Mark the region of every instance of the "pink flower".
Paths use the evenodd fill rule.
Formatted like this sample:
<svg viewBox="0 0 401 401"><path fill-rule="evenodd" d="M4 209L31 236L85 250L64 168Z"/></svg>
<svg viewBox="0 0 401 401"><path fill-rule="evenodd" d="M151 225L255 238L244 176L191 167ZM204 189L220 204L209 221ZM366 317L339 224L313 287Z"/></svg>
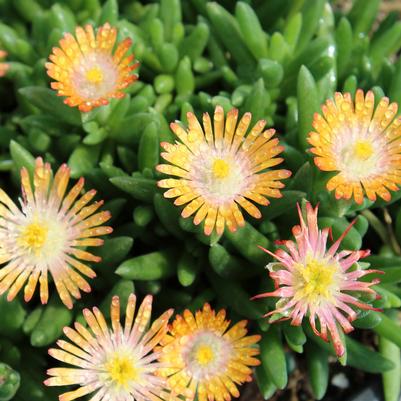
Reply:
<svg viewBox="0 0 401 401"><path fill-rule="evenodd" d="M362 292L377 295L371 286L378 283L378 278L368 282L357 281L362 277L371 273L384 273L377 270L363 270L358 262L362 258L369 255L369 250L350 251L346 250L337 252L341 242L352 226L352 222L335 243L327 249L327 240L330 233L330 228L318 229L317 216L318 207L314 208L307 202L306 207L306 224L298 204L298 210L301 224L293 227L293 234L296 241L287 240L281 242L288 250L278 249L274 254L266 249L262 249L279 261L271 263L266 267L270 270L270 277L274 280L276 291L257 295L253 298L272 297L280 297L275 310L268 313L264 316L280 315L281 320L291 319L291 325L300 325L304 317L308 315L310 324L315 334L327 341L329 331L337 356L342 356L345 350L339 334L339 326L347 333L353 330L351 323L357 316L357 309L377 310L371 306L358 300L353 292ZM316 319L320 327L316 328Z"/></svg>

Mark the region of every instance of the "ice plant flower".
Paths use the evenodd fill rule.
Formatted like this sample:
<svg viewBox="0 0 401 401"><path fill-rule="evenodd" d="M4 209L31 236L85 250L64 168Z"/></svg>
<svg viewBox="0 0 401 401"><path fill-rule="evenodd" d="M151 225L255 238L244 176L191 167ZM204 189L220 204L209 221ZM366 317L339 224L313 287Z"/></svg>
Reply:
<svg viewBox="0 0 401 401"><path fill-rule="evenodd" d="M9 65L5 63L1 62L0 63L0 77L4 76L6 73L9 67ZM8 55L7 54L5 51L1 50L0 51L0 60L1 60Z"/></svg>
<svg viewBox="0 0 401 401"><path fill-rule="evenodd" d="M209 304L205 304L202 310L197 311L194 316L189 310L185 310L182 315L178 315L170 326L169 333L162 341L162 347L160 361L172 366L160 369L159 373L167 379L172 391L186 400L193 400L196 395L198 401L230 400L231 396L238 397L239 393L237 385L251 380L252 366L258 366L260 362L255 356L259 354L259 350L255 345L260 339L259 335L247 336L246 321L240 321L230 328L230 321L226 320L225 310L221 310L217 313L210 308Z"/></svg>
<svg viewBox="0 0 401 401"><path fill-rule="evenodd" d="M308 142L313 146L310 150L315 156L314 160L316 165L320 170L338 172L327 183L327 189L335 192L335 198L353 199L359 204L363 203L364 193L370 200L375 201L377 195L386 201L392 199L389 190L397 191L401 182L401 152L399 144L401 143L401 118L394 118L397 112L398 107L396 103L389 104L389 99L385 97L381 98L375 110L373 92L368 91L365 97L363 91L359 89L356 93L354 104L349 93L335 93L334 101L328 99L322 107L323 116L315 112L313 126L316 131L309 133Z"/></svg>
<svg viewBox="0 0 401 401"><path fill-rule="evenodd" d="M25 284L24 293L25 302L32 298L39 280L41 301L44 305L48 300L48 272L52 277L60 297L64 304L71 309L73 305L71 296L80 299L80 291L90 292L91 288L82 275L92 278L97 275L90 267L80 261L99 262L100 258L80 248L103 245L103 240L96 237L111 233L111 227L100 226L110 218L108 210L95 213L104 201L94 202L88 205L97 192L93 189L79 197L84 185L84 178L80 179L66 196L66 191L71 171L66 164L61 165L53 179L50 165L37 157L33 177L33 187L26 167L21 169L22 197L20 210L2 189L0 189L0 263L7 263L0 271L0 295L8 291L7 299L11 301Z"/></svg>
<svg viewBox="0 0 401 401"><path fill-rule="evenodd" d="M136 296L131 294L127 302L124 328L120 322L120 301L118 296L113 296L110 310L111 322L111 327L108 327L105 317L95 306L92 310L84 309L83 314L89 328L86 328L78 322L74 324L75 329L68 327L64 328L64 333L70 341L59 340L57 344L60 349L50 349L49 354L56 359L76 368L65 367L49 369L47 373L50 377L44 382L48 386L60 386L79 385L78 389L59 395L59 401L70 401L91 393L96 392L89 400L96 401L121 401L125 400L140 401L154 401L167 400L171 398L170 392L166 390L165 380L154 373L161 365L156 361L160 353L153 351L167 331L167 324L173 310L166 311L148 328L150 323L152 306L152 296L146 296L141 304L135 318Z"/></svg>
<svg viewBox="0 0 401 401"><path fill-rule="evenodd" d="M137 67L139 63L133 63L134 55L125 56L131 45L131 39L127 38L120 42L113 53L118 31L107 23L98 28L96 35L92 26L88 24L84 27L77 27L75 32L76 38L70 33L65 33L60 42L60 47L54 47L49 58L51 62L46 63L47 74L58 82L51 82L51 87L58 91L58 95L68 97L63 101L71 107L78 106L79 110L87 112L96 107L108 104L110 98L120 98L124 96L122 90L138 78L133 72Z"/></svg>
<svg viewBox="0 0 401 401"><path fill-rule="evenodd" d="M167 198L176 198L175 205L186 205L181 214L186 218L195 214L193 221L197 225L204 221L204 233L209 236L215 227L218 234L222 234L226 225L231 232L245 224L239 205L253 217L260 218L261 214L259 210L251 201L265 206L269 204L267 197L280 198L281 194L279 189L285 187L280 180L290 177L291 172L287 170L268 170L284 160L276 156L284 150L277 138L272 139L275 129L264 130L266 123L263 119L258 121L246 136L251 120L251 113L245 113L237 124L239 110L233 109L228 112L225 122L223 107L216 106L213 124L208 113L203 114L203 128L193 113L187 113L188 129L184 129L177 121L169 125L179 141L174 144L164 142L160 145L166 150L161 155L169 164L162 164L156 167L160 172L177 177L160 180L158 186L170 189L163 194Z"/></svg>
<svg viewBox="0 0 401 401"><path fill-rule="evenodd" d="M310 324L315 334L327 341L329 332L336 352L339 357L343 355L345 349L340 337L338 323L346 334L353 330L351 323L357 316L357 309L377 310L371 306L358 300L355 293L368 293L376 295L371 286L378 283L377 279L367 282L362 282L357 279L372 273L383 273L379 271L370 269L363 270L358 263L359 259L369 255L369 250L350 251L346 250L337 252L341 242L352 226L352 223L337 240L327 250L327 242L330 231L329 227L319 230L317 222L318 206L314 210L308 202L306 208L306 224L298 205L300 224L293 227L294 242L290 240L280 241L288 250L279 249L274 253L263 249L278 261L267 266L270 271L270 277L274 280L276 291L258 295L253 298L272 297L280 297L275 309L264 316L271 316L274 321L277 315L285 319L291 319L291 325L300 325L304 317L308 315ZM320 331L316 326L316 319L319 323Z"/></svg>

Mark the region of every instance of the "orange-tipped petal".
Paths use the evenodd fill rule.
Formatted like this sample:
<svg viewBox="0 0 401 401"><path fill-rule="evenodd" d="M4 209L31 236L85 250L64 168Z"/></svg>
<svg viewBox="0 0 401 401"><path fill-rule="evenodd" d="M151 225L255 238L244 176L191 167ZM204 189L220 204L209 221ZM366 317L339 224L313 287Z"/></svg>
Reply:
<svg viewBox="0 0 401 401"><path fill-rule="evenodd" d="M136 298L134 294L130 294L127 305L126 314L126 323L123 331L120 321L120 300L117 295L112 298L110 309L110 315L111 325L109 325L104 316L97 307L84 310L84 317L88 324L88 329L79 323L75 323L75 329L67 327L63 330L69 341L59 340L57 344L58 348L49 349L50 356L73 367L64 367L48 369L47 373L50 377L43 383L48 386L76 386L72 390L61 395L59 400L73 400L94 392L93 400L100 395L105 399L114 399L118 394L118 399L138 399L137 394L143 394L141 400L162 401L175 401L176 397L171 392L164 379L156 372L160 365L157 359L160 354L157 350L162 340L166 337L168 329L168 321L172 314L172 310L166 311L149 326L152 300L152 296L147 296L142 303L135 318L135 304ZM134 319L136 324L131 325Z"/></svg>
<svg viewBox="0 0 401 401"><path fill-rule="evenodd" d="M316 113L312 124L315 131L310 132L308 141L312 146L309 150L316 156L314 160L317 167L323 171L334 171L338 173L327 182L327 189L335 192L336 199L354 199L357 204L362 204L364 196L373 201L379 196L386 201L391 201L391 194L388 190L395 191L399 189L397 177L401 175L401 149L396 142L401 140L401 122L399 118L395 118L398 108L396 103L390 103L387 97L382 97L374 110L374 92L368 91L365 97L362 90L358 89L355 96L355 105L349 93L336 93L333 101L329 100L322 107L323 116Z"/></svg>
<svg viewBox="0 0 401 401"><path fill-rule="evenodd" d="M80 299L80 291L90 292L90 286L81 276L95 277L94 271L76 259L97 262L101 259L80 247L101 246L104 242L99 238L92 238L112 232L111 227L100 226L111 217L108 211L96 212L103 202L90 203L96 191L89 191L76 201L83 188L84 179L80 180L65 197L69 178L69 168L64 164L59 168L53 179L50 164L44 163L41 158L36 158L32 187L27 169L21 169L21 178L23 198L22 210L18 209L4 191L0 190L0 214L8 219L8 224L0 229L3 263L8 263L0 269L0 291L4 292L8 291L8 299L12 300L24 286L24 300L31 301L39 281L41 303L46 304L49 298L48 275L52 276L57 290L62 300L68 308L72 308L74 299Z"/></svg>
<svg viewBox="0 0 401 401"><path fill-rule="evenodd" d="M252 367L261 364L256 357L260 351L255 345L260 339L260 335L247 336L247 321L242 321L230 327L230 321L226 319L226 313L224 309L216 313L206 302L202 310L198 310L194 315L190 310L185 310L182 315L177 315L171 325L169 334L163 339L163 345L160 349L161 355L159 359L163 366L160 370L160 375L167 378L168 384L174 393L187 399L193 399L196 395L198 400L225 400L230 401L232 396L236 398L239 394L237 386L251 380Z"/></svg>
<svg viewBox="0 0 401 401"><path fill-rule="evenodd" d="M78 107L80 111L87 112L96 107L108 104L110 99L124 97L122 90L137 79L137 75L133 71L139 66L134 60L133 55L126 55L131 45L131 39L127 38L117 45L115 52L113 50L117 36L117 30L106 23L97 29L96 36L91 25L76 28L75 37L70 33L65 33L60 42L60 48L55 47L49 57L50 62L46 63L47 74L57 82L52 82L52 88L58 90L58 95L66 96L65 103L72 107Z"/></svg>
<svg viewBox="0 0 401 401"><path fill-rule="evenodd" d="M376 310L372 306L359 300L349 293L357 295L361 293L377 294L371 287L377 283L378 279L359 281L360 278L372 273L381 273L373 269L365 270L358 263L360 259L369 255L369 251L345 251L337 252L341 242L352 227L353 221L334 244L328 245L330 231L326 228L321 230L318 226L318 207L313 208L310 203L306 203L306 220L302 213L301 207L297 204L300 224L293 227L294 240L281 240L277 243L282 247L273 252L268 249L260 248L276 259L267 266L270 272L270 277L275 285L276 290L256 295L251 299L257 299L267 297L275 297L279 298L275 309L267 312L264 317L271 317L271 322L290 319L292 325L300 325L307 316L314 333L327 341L330 334L337 356L341 357L345 349L338 331L342 329L346 333L350 332L353 328L350 322L356 318L356 312L350 305L358 309ZM319 324L320 332L316 326L316 320Z"/></svg>

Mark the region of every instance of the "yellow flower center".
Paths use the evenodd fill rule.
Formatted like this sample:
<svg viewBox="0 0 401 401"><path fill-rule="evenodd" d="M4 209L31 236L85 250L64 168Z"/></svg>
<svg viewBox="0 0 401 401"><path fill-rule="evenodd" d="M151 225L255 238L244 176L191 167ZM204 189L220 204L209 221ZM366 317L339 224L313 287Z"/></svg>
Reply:
<svg viewBox="0 0 401 401"><path fill-rule="evenodd" d="M336 266L333 264L324 263L320 261L310 258L305 265L298 265L297 268L299 283L297 287L297 292L300 298L305 298L312 303L317 301L322 298L327 299L331 298L332 292L332 287L335 281L335 274L337 270Z"/></svg>
<svg viewBox="0 0 401 401"><path fill-rule="evenodd" d="M226 178L228 175L230 171L230 167L228 163L224 160L220 159L216 159L213 163L213 167L212 168L214 177L217 178Z"/></svg>
<svg viewBox="0 0 401 401"><path fill-rule="evenodd" d="M215 357L213 352L210 346L208 345L200 345L197 350L195 356L196 361L201 365L206 365L213 361Z"/></svg>
<svg viewBox="0 0 401 401"><path fill-rule="evenodd" d="M90 69L86 72L86 79L90 82L94 84L100 84L102 81L103 83L104 76L103 71L97 66Z"/></svg>
<svg viewBox="0 0 401 401"><path fill-rule="evenodd" d="M17 241L19 245L26 248L32 252L36 253L40 251L46 241L48 232L48 228L42 224L36 223L38 222L33 222L25 227L21 233Z"/></svg>
<svg viewBox="0 0 401 401"><path fill-rule="evenodd" d="M120 387L127 389L128 385L131 381L136 380L138 376L138 370L134 366L132 361L129 357L123 356L117 356L112 359L106 364L106 369L112 381Z"/></svg>
<svg viewBox="0 0 401 401"><path fill-rule="evenodd" d="M369 159L372 155L374 150L371 143L367 141L357 141L354 146L353 152L355 156L355 157L361 160L365 160Z"/></svg>

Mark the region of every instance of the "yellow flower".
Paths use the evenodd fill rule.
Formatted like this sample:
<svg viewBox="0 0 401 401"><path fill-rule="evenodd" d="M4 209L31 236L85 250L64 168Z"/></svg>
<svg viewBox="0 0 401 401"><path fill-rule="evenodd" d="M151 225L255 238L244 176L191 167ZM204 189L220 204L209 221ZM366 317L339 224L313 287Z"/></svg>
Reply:
<svg viewBox="0 0 401 401"><path fill-rule="evenodd" d="M386 201L391 199L390 191L397 191L401 182L401 153L399 144L401 143L401 118L395 118L398 107L396 103L389 104L389 100L386 96L379 100L378 107L374 108L374 92L368 91L365 97L363 91L359 89L356 93L354 104L349 93L335 93L334 101L329 99L322 107L323 117L317 112L314 117L313 126L316 131L309 134L308 142L313 146L310 150L316 156L314 160L317 167L324 171L334 171L339 172L327 182L327 189L331 191L335 190L335 198L349 199L353 197L358 204L363 203L364 193L372 201L376 201L376 194Z"/></svg>
<svg viewBox="0 0 401 401"><path fill-rule="evenodd" d="M137 68L138 63L133 63L134 55L125 56L131 45L131 39L127 38L120 42L113 54L113 49L115 45L118 31L107 23L98 28L96 36L91 25L76 28L76 38L70 33L66 33L60 41L60 48L55 47L50 57L51 62L46 63L47 74L58 82L51 82L51 87L57 90L59 96L66 96L65 103L72 107L77 106L81 111L86 112L96 107L108 104L110 98L120 98L124 96L122 90L137 79L137 75L131 72Z"/></svg>
<svg viewBox="0 0 401 401"><path fill-rule="evenodd" d="M183 396L185 400L193 400L196 396L198 401L230 400L231 396L238 397L239 393L237 385L251 380L252 366L258 366L260 362L255 356L259 354L259 350L255 345L260 339L260 335L247 336L246 321L240 321L229 329L230 321L226 320L225 310L221 310L216 314L206 303L202 309L196 312L195 316L188 310L184 311L183 315L177 315L170 328L169 334L162 339L161 355L159 359L166 367L160 369L160 375L166 377L173 393Z"/></svg>
<svg viewBox="0 0 401 401"><path fill-rule="evenodd" d="M223 107L216 106L213 124L208 113L203 114L203 128L193 113L187 113L188 126L186 130L178 123L172 123L171 128L179 140L174 144L164 142L160 145L166 150L160 155L169 163L157 166L159 172L178 177L178 179L169 178L159 181L158 186L170 189L163 194L167 198L177 198L174 203L178 205L186 205L181 214L186 218L194 214L194 224L198 225L205 220L204 233L209 236L215 227L218 234L222 234L226 225L231 232L245 224L240 206L256 219L261 217L260 211L251 201L265 206L269 204L268 197L278 198L282 196L279 189L285 187L280 180L287 178L292 174L287 170L269 170L284 160L276 156L284 150L277 138L272 139L275 129L264 130L266 122L259 120L246 136L251 120L251 113L245 113L237 124L239 110L233 109L228 112L225 122Z"/></svg>
<svg viewBox="0 0 401 401"><path fill-rule="evenodd" d="M83 312L88 328L76 322L74 328L66 327L63 332L71 342L60 340L56 343L60 349L50 349L49 354L57 360L78 367L74 368L61 367L49 369L47 373L50 377L44 383L48 386L62 386L79 385L78 389L60 395L60 401L70 401L95 392L91 400L103 401L110 400L155 401L170 400L174 399L166 385L166 381L155 373L160 365L157 361L158 353L153 351L167 332L167 324L173 310L165 311L149 328L152 308L152 297L149 295L145 297L135 317L136 296L131 293L127 304L124 328L120 322L120 301L118 296L113 297L110 310L111 320L111 327L109 327L102 313L95 307L92 311L86 308Z"/></svg>
<svg viewBox="0 0 401 401"><path fill-rule="evenodd" d="M0 62L0 77L4 76L6 73L9 67L9 65L5 63ZM6 57L7 56L7 52L0 50L0 60Z"/></svg>
<svg viewBox="0 0 401 401"><path fill-rule="evenodd" d="M95 213L104 201L89 203L97 192L92 190L80 196L84 183L84 178L80 179L66 196L65 196L71 170L64 163L59 169L53 179L50 165L37 157L32 187L28 171L22 167L21 174L22 190L21 211L1 188L0 190L0 263L7 263L0 271L0 295L8 290L7 300L11 301L19 292L24 285L25 300L29 301L32 297L39 280L41 301L44 305L48 300L48 272L52 277L61 299L68 308L73 308L72 297L80 299L80 291L90 292L91 288L82 275L92 278L96 276L95 272L87 265L79 261L99 262L100 258L80 248L103 245L103 240L95 237L111 233L111 227L100 226L110 218L110 213L106 211Z"/></svg>

